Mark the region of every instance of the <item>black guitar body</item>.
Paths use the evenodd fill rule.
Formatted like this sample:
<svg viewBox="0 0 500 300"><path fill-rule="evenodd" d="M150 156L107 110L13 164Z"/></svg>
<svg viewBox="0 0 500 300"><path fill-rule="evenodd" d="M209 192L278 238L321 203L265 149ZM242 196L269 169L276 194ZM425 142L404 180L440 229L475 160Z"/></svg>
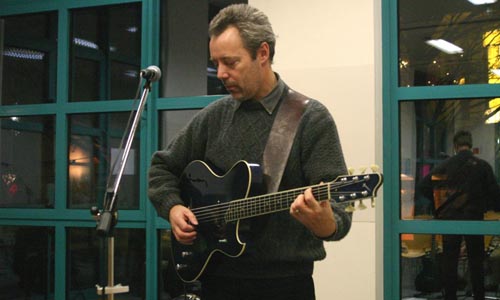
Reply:
<svg viewBox="0 0 500 300"><path fill-rule="evenodd" d="M240 226L240 220L288 210L293 202L306 188L310 188L317 201L329 201L337 203L358 201L362 199L374 197L383 180L382 174L376 173L358 175L340 176L331 182L266 194L264 194L263 174L259 166L242 161L237 162L226 174L220 175L205 163L201 161L194 161L186 167L180 179L181 196L198 220L197 237L192 245L182 245L171 235L172 257L174 264L174 268L181 279L186 282L196 281L205 269L213 255L222 254L231 257L239 257L245 249L246 245Z"/></svg>
<svg viewBox="0 0 500 300"><path fill-rule="evenodd" d="M239 221L226 222L225 215L228 208L227 203L236 199L243 199L258 192L262 185L262 173L258 165L254 165L241 161L236 164L224 175L217 174L205 163L201 161L193 161L183 172L180 183L182 199L187 202L190 209L194 211L198 208L205 208L204 213L196 214L199 224L197 231L197 237L193 245L184 245L177 242L175 237L171 236L174 267L182 280L186 282L192 282L197 280L206 267L212 256L219 252L231 257L238 257L243 253L245 246L238 233Z"/></svg>

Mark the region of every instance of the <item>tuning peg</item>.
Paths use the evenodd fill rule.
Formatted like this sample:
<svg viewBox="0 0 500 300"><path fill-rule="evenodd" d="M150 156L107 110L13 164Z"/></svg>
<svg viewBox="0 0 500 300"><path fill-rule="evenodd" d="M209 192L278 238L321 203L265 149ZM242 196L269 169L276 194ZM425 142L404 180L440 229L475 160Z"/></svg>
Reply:
<svg viewBox="0 0 500 300"><path fill-rule="evenodd" d="M356 209L352 203L349 203L349 204L345 209L346 212L354 212Z"/></svg>
<svg viewBox="0 0 500 300"><path fill-rule="evenodd" d="M362 200L359 200L359 203L357 208L361 210L363 210L367 208L365 204L364 204Z"/></svg>
<svg viewBox="0 0 500 300"><path fill-rule="evenodd" d="M371 201L371 207L374 208L375 206L375 200L372 196Z"/></svg>
<svg viewBox="0 0 500 300"><path fill-rule="evenodd" d="M354 168L350 167L349 166L348 171L349 175L353 175L355 170Z"/></svg>
<svg viewBox="0 0 500 300"><path fill-rule="evenodd" d="M380 167L378 165L374 164L373 163L370 167L372 171L378 173L380 169Z"/></svg>
<svg viewBox="0 0 500 300"><path fill-rule="evenodd" d="M362 166L361 168L360 166L360 174L364 174L366 171L367 167L366 166Z"/></svg>

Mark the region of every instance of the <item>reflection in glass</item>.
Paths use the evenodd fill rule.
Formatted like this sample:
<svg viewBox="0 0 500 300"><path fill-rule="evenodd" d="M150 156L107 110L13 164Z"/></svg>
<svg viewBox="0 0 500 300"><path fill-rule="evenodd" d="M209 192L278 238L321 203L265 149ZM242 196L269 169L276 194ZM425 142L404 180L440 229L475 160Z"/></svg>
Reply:
<svg viewBox="0 0 500 300"><path fill-rule="evenodd" d="M54 182L55 172L54 149L55 125L54 116L21 116L19 117L8 117L0 118L1 129L0 134L0 159L1 163L0 170L1 175L0 190L0 207L37 208L52 208L54 204Z"/></svg>
<svg viewBox="0 0 500 300"><path fill-rule="evenodd" d="M399 86L422 86L500 83L500 58L499 54L500 36L500 2L482 5L473 5L470 1L442 0L438 1L426 0L415 1L411 0L399 0ZM441 47L446 44L453 47Z"/></svg>
<svg viewBox="0 0 500 300"><path fill-rule="evenodd" d="M125 99L135 99L139 79L141 53L141 7L139 2L121 5L93 7L92 8L76 9L71 11L71 44L70 85L70 101L85 101Z"/></svg>
<svg viewBox="0 0 500 300"><path fill-rule="evenodd" d="M66 299L91 299L96 300L102 298L96 294L96 284L103 286L107 286L107 240L97 237L95 228L69 228L67 231L67 282ZM145 299L145 237L144 230L140 229L115 229L114 234L115 240L114 283L129 286L129 292L125 294L117 294L116 299L120 295L126 295L122 298L133 300L138 299Z"/></svg>
<svg viewBox="0 0 500 300"><path fill-rule="evenodd" d="M161 0L161 67L163 74L160 84L161 88L161 97L172 97L223 94L228 94L224 86L216 76L216 70L209 59L208 40L208 23L218 11L228 4L218 1L211 0L201 2L197 0ZM247 3L247 0L232 0L227 3Z"/></svg>
<svg viewBox="0 0 500 300"><path fill-rule="evenodd" d="M455 294L459 299L484 299L484 295L488 297L498 297L500 290L500 236L452 235L408 234L401 235L401 299L453 299ZM477 298L472 298L474 293Z"/></svg>
<svg viewBox="0 0 500 300"><path fill-rule="evenodd" d="M0 299L41 299L54 300L54 229L47 227L11 226L0 226Z"/></svg>
<svg viewBox="0 0 500 300"><path fill-rule="evenodd" d="M101 207L112 166L116 159L121 157L120 144L123 136L126 132L129 117L128 113L105 113L101 114L85 114L73 115L69 117L70 134L68 154L68 208L88 208L92 206ZM139 176L138 172L139 166L139 132L137 130L120 184L117 196L118 209L139 209ZM110 184L112 184L118 169L112 173Z"/></svg>
<svg viewBox="0 0 500 300"><path fill-rule="evenodd" d="M191 119L199 110L172 110L168 111L164 111L160 113L160 128L159 132L160 136L159 140L160 142L160 148L162 149L166 148L176 135Z"/></svg>
<svg viewBox="0 0 500 300"><path fill-rule="evenodd" d="M499 166L498 154L500 137L497 123L489 124L485 122L488 118L485 114L493 100L487 99L470 99L466 100L448 100L406 101L400 102L400 130L401 134L400 147L401 160L400 164L401 174L401 219L422 219L431 218L445 208L444 203L450 204L467 213L459 217L450 217L454 219L483 219L483 213L500 209L499 197L490 196L498 191L497 177ZM465 166L455 169L454 173L466 179L467 184L454 184L456 193L450 187L451 180L444 177L439 178L443 173L438 171L443 168L443 163L451 157L455 157L450 161L456 161L455 153L463 153L454 148L453 136L460 130L466 130L471 133L473 158L461 159ZM485 185L487 178L487 173L486 169L490 169L492 179L490 185ZM479 165L490 165L482 167L475 166L476 159L482 159ZM470 208L472 202L476 202L472 215ZM448 161L447 170L452 170ZM432 186L427 182L432 181ZM446 217L442 219L451 219Z"/></svg>
<svg viewBox="0 0 500 300"><path fill-rule="evenodd" d="M0 49L0 63L0 72L2 73L0 85L1 90L0 97L0 105L55 103L57 48L57 12L51 12L41 13L1 17L4 21L4 33L0 32L0 45L4 45Z"/></svg>

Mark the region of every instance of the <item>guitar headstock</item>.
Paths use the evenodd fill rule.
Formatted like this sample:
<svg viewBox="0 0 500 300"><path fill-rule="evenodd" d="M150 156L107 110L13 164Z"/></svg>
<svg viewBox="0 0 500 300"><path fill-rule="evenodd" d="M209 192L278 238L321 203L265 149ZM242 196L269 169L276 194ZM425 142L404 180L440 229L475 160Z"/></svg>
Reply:
<svg viewBox="0 0 500 300"><path fill-rule="evenodd" d="M371 168L373 172L371 173L365 173L367 168L366 167L362 167L359 174L354 174L354 169L349 167L349 175L340 176L330 183L330 187L331 199L337 203L349 202L349 206L347 206L346 211L351 212L355 210L354 202L359 201L358 209L366 209L366 205L363 204L363 199L371 198L371 206L374 207L374 199L376 196L378 190L383 182L383 174L376 172L380 169L376 166L372 164Z"/></svg>

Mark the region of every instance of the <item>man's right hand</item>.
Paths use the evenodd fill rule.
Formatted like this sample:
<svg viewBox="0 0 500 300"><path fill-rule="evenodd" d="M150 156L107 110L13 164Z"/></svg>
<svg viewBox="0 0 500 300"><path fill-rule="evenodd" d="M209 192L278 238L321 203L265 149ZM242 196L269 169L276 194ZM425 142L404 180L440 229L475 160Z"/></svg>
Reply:
<svg viewBox="0 0 500 300"><path fill-rule="evenodd" d="M169 219L171 227L172 232L179 243L189 245L193 243L197 236L196 227L199 224L194 214L186 207L182 205L175 205L170 211L169 215Z"/></svg>

